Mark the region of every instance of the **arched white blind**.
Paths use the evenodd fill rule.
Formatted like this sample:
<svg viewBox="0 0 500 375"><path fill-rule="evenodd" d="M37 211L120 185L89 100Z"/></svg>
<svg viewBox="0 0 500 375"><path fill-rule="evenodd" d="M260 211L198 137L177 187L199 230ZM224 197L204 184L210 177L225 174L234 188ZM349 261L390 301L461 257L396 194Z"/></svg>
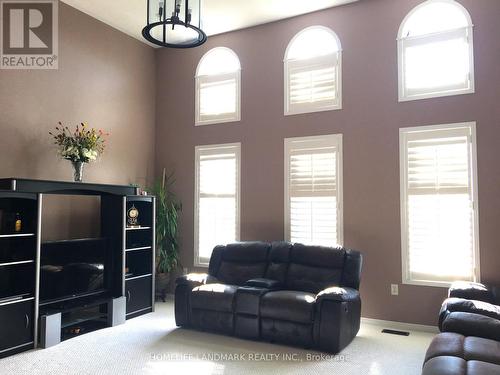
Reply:
<svg viewBox="0 0 500 375"><path fill-rule="evenodd" d="M201 125L240 120L240 89L241 71L239 59L233 51L227 48L221 47L217 47L206 53L202 58L198 66L196 76L196 125Z"/></svg>
<svg viewBox="0 0 500 375"><path fill-rule="evenodd" d="M434 97L469 93L474 92L474 80L473 39L472 24L469 14L463 6L453 0L428 0L412 10L401 24L398 39L399 79L399 96L401 101Z"/></svg>
<svg viewBox="0 0 500 375"><path fill-rule="evenodd" d="M340 42L334 31L322 26L315 26L304 29L292 39L287 49L284 62L285 86L285 114L293 114L337 109L341 109L341 51Z"/></svg>

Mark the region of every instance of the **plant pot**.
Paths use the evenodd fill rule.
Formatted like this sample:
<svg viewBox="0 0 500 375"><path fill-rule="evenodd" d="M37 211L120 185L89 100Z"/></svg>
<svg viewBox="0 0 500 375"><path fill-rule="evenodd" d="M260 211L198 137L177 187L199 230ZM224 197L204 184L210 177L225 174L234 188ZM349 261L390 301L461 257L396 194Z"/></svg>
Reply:
<svg viewBox="0 0 500 375"><path fill-rule="evenodd" d="M166 296L168 292L170 283L170 273L158 273L156 274L155 285L155 293L156 299L159 299L164 302L166 301Z"/></svg>

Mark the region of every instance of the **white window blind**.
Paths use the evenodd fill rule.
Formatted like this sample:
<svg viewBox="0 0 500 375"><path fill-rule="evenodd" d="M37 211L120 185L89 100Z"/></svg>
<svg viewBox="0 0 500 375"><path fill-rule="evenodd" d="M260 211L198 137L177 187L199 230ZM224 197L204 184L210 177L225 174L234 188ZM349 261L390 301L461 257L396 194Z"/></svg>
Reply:
<svg viewBox="0 0 500 375"><path fill-rule="evenodd" d="M335 54L306 60L294 60L286 62L287 64L288 89L289 87L287 108L289 113L299 113L306 112L312 108L317 110L324 109L331 109L340 106L338 88L338 56Z"/></svg>
<svg viewBox="0 0 500 375"><path fill-rule="evenodd" d="M217 47L209 51L202 58L198 66L196 77L196 125L203 125L234 121L240 121L240 98L241 72L239 60L235 53L230 49L221 47Z"/></svg>
<svg viewBox="0 0 500 375"><path fill-rule="evenodd" d="M341 55L340 42L334 32L327 28L320 26L313 26L302 31L293 38L287 49L284 62L285 88L285 114L287 115L319 111L341 109Z"/></svg>
<svg viewBox="0 0 500 375"><path fill-rule="evenodd" d="M341 184L342 170L341 166L342 144L341 135L329 135L317 137L291 138L285 140L285 207L286 237L288 241L308 244L330 246L335 246L342 243L342 218L341 209L342 193Z"/></svg>
<svg viewBox="0 0 500 375"><path fill-rule="evenodd" d="M196 147L196 171L195 230L195 265L208 265L213 248L217 245L234 242L239 239L239 225L240 143L214 146L202 146Z"/></svg>
<svg viewBox="0 0 500 375"><path fill-rule="evenodd" d="M231 73L217 76L206 76L198 77L197 89L199 92L199 121L201 122L230 120L234 118L238 108L238 103L237 92L239 88L237 73Z"/></svg>
<svg viewBox="0 0 500 375"><path fill-rule="evenodd" d="M475 146L473 142L474 124L460 124L456 126L405 129L401 129L402 221L403 254L405 278L408 283L447 283L457 280L475 281L478 275L476 206L475 201Z"/></svg>
<svg viewBox="0 0 500 375"><path fill-rule="evenodd" d="M438 0L430 0L415 8L402 23L398 40L400 83L399 95L401 101L469 93L474 92L473 32L470 17L465 9L459 4L454 2Z"/></svg>

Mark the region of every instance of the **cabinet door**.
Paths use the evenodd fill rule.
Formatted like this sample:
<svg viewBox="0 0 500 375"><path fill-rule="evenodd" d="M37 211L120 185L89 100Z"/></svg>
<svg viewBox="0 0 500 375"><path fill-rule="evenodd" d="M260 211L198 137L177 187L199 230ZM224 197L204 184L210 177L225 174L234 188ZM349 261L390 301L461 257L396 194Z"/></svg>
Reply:
<svg viewBox="0 0 500 375"><path fill-rule="evenodd" d="M33 340L33 325L34 301L26 301L0 306L0 328L0 351L15 347L32 342Z"/></svg>
<svg viewBox="0 0 500 375"><path fill-rule="evenodd" d="M152 306L152 280L151 276L147 276L149 277L145 277L126 281L126 293L125 295L127 299L126 312L127 314L139 311L140 310L148 308Z"/></svg>

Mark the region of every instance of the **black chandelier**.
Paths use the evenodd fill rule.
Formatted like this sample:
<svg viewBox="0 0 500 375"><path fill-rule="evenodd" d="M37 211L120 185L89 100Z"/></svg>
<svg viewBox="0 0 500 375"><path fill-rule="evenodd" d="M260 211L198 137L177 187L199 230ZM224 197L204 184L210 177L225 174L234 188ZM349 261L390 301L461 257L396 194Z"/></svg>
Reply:
<svg viewBox="0 0 500 375"><path fill-rule="evenodd" d="M183 48L189 48L199 46L206 42L207 37L201 28L201 0L147 0L147 25L143 28L142 33L143 37L150 42L156 45L164 47ZM170 17L167 19L167 13L172 10Z"/></svg>

